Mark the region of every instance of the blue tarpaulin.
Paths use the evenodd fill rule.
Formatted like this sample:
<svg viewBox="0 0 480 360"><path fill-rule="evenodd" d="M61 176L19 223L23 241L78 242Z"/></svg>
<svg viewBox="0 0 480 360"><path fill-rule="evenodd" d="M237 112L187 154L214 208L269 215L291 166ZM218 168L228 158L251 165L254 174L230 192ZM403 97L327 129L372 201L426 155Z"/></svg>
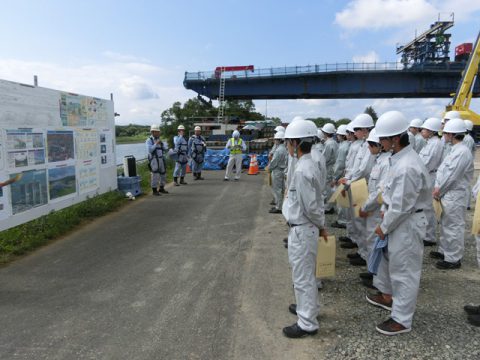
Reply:
<svg viewBox="0 0 480 360"><path fill-rule="evenodd" d="M227 149L217 150L207 149L203 168L206 170L221 170L226 168L229 158L229 152ZM268 154L269 153L265 152L261 154L257 154L257 160L259 169L263 169L267 166L268 162ZM248 168L250 164L250 155L246 154L243 154L243 161L242 163L243 167Z"/></svg>

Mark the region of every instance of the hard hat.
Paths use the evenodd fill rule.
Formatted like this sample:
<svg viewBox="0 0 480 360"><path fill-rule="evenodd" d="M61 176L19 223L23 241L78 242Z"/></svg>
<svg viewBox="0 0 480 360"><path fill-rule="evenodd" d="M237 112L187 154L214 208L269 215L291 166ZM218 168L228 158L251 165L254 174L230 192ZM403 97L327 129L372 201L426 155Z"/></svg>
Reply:
<svg viewBox="0 0 480 360"><path fill-rule="evenodd" d="M421 128L423 123L422 119L416 118L414 119L410 122L410 127L419 128Z"/></svg>
<svg viewBox="0 0 480 360"><path fill-rule="evenodd" d="M465 123L462 119L456 118L453 119L450 119L445 125L443 131L445 133L449 133L460 134L465 133L467 129Z"/></svg>
<svg viewBox="0 0 480 360"><path fill-rule="evenodd" d="M283 131L279 131L274 135L274 139L279 139L283 140L285 136L285 132Z"/></svg>
<svg viewBox="0 0 480 360"><path fill-rule="evenodd" d="M363 113L358 115L357 115L353 121L352 121L351 125L353 129L358 128L372 128L375 126L372 118L369 114Z"/></svg>
<svg viewBox="0 0 480 360"><path fill-rule="evenodd" d="M274 130L275 132L284 131L285 131L285 128L282 126L276 126Z"/></svg>
<svg viewBox="0 0 480 360"><path fill-rule="evenodd" d="M346 130L347 132L347 125L340 125L337 130L337 135L341 135L345 136L347 135Z"/></svg>
<svg viewBox="0 0 480 360"><path fill-rule="evenodd" d="M376 135L380 138L385 137L389 137L402 134L402 133L406 132L409 127L408 121L402 113L398 111L388 111L380 116L376 124Z"/></svg>
<svg viewBox="0 0 480 360"><path fill-rule="evenodd" d="M235 138L239 138L240 136L240 132L238 130L234 130L236 131L233 131L232 136Z"/></svg>
<svg viewBox="0 0 480 360"><path fill-rule="evenodd" d="M295 116L292 120L291 122L294 122L300 120L305 120L303 117L299 116Z"/></svg>
<svg viewBox="0 0 480 360"><path fill-rule="evenodd" d="M433 118L429 118L422 124L421 128L422 128L435 132L439 132L441 129L441 120L438 118L431 117Z"/></svg>
<svg viewBox="0 0 480 360"><path fill-rule="evenodd" d="M349 132L354 133L354 128L352 127L353 123L353 121L351 121L351 122L347 124L346 129Z"/></svg>
<svg viewBox="0 0 480 360"><path fill-rule="evenodd" d="M325 138L325 136L322 130L323 129L317 129L317 136L320 140L324 140Z"/></svg>
<svg viewBox="0 0 480 360"><path fill-rule="evenodd" d="M464 120L466 127L466 128L468 131L472 131L473 129L474 124L473 123L471 120Z"/></svg>
<svg viewBox="0 0 480 360"><path fill-rule="evenodd" d="M297 120L290 123L287 127L285 133L285 139L309 138L314 138L317 134L317 128L315 124L311 121L303 120Z"/></svg>
<svg viewBox="0 0 480 360"><path fill-rule="evenodd" d="M457 111L447 111L443 117L443 123L444 123L449 120L454 119L456 118L461 119L461 116L459 112Z"/></svg>
<svg viewBox="0 0 480 360"><path fill-rule="evenodd" d="M334 125L330 123L326 123L322 128L322 131L328 134L334 134L336 131L336 129Z"/></svg>
<svg viewBox="0 0 480 360"><path fill-rule="evenodd" d="M177 128L177 130L185 130L185 127L183 125L179 125Z"/></svg>
<svg viewBox="0 0 480 360"><path fill-rule="evenodd" d="M158 124L155 124L151 125L150 131L152 132L153 131L160 131L160 126Z"/></svg>
<svg viewBox="0 0 480 360"><path fill-rule="evenodd" d="M374 142L380 144L380 142L379 138L376 133L376 129L374 127L370 132L368 138L366 139L368 143L369 142Z"/></svg>
<svg viewBox="0 0 480 360"><path fill-rule="evenodd" d="M201 127L199 126L195 126L194 131L201 131Z"/></svg>

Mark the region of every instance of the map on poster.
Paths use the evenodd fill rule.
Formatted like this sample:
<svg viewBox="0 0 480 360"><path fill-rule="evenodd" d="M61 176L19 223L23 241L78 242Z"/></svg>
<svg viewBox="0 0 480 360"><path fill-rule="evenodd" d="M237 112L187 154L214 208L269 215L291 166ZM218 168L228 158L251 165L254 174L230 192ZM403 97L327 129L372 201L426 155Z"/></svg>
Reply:
<svg viewBox="0 0 480 360"><path fill-rule="evenodd" d="M13 214L15 214L26 211L35 207L47 204L48 200L48 195L46 173L45 168L40 170L33 170L22 172L22 178L10 185L11 195L11 201ZM19 174L13 173L15 174L10 174L10 178L14 178Z"/></svg>
<svg viewBox="0 0 480 360"><path fill-rule="evenodd" d="M80 194L96 190L98 187L98 167L97 160L93 161L94 160L87 160L89 161L84 161L79 165L78 170L78 185Z"/></svg>
<svg viewBox="0 0 480 360"><path fill-rule="evenodd" d="M63 126L104 126L107 124L108 114L107 104L105 100L96 98L66 93L62 93L60 100L60 115Z"/></svg>
<svg viewBox="0 0 480 360"><path fill-rule="evenodd" d="M61 130L59 131L52 131L48 130L47 133L47 143L48 161L49 163L69 160L73 160L75 158L74 153L74 142L73 131L68 130L68 131Z"/></svg>
<svg viewBox="0 0 480 360"><path fill-rule="evenodd" d="M69 195L76 193L76 183L75 166L58 166L57 167L48 169L48 181L50 200L52 200Z"/></svg>
<svg viewBox="0 0 480 360"><path fill-rule="evenodd" d="M6 140L7 158L8 168L15 168L31 166L43 164L45 163L45 149L44 136L43 132L37 131L30 129L17 129L13 130L6 130Z"/></svg>
<svg viewBox="0 0 480 360"><path fill-rule="evenodd" d="M76 141L77 157L78 160L87 160L98 156L98 132L94 129L78 129L75 133L76 137Z"/></svg>

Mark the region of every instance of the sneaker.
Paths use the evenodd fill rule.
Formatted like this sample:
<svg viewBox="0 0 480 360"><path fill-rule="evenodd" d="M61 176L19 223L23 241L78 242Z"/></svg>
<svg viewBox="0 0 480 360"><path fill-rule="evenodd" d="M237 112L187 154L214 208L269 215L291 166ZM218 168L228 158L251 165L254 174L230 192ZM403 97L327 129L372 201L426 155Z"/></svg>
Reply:
<svg viewBox="0 0 480 360"><path fill-rule="evenodd" d="M280 214L283 212L279 209L272 209L268 211L270 212L268 213L276 214Z"/></svg>
<svg viewBox="0 0 480 360"><path fill-rule="evenodd" d="M444 254L441 253L437 251L431 251L429 255L431 259L432 258L435 259L439 259L444 260Z"/></svg>
<svg viewBox="0 0 480 360"><path fill-rule="evenodd" d="M373 305L384 309L390 311L392 310L392 305L393 301L391 300L388 302L380 292L378 292L374 294L367 294L366 297L367 302L368 302Z"/></svg>
<svg viewBox="0 0 480 360"><path fill-rule="evenodd" d="M299 327L297 323L296 323L291 326L290 326L283 328L283 333L286 337L291 338L300 338L311 335L315 335L317 332L317 330L309 331L304 330Z"/></svg>
<svg viewBox="0 0 480 360"><path fill-rule="evenodd" d="M332 226L330 227L345 229L346 227L346 225L344 224L338 223L338 221L336 221L330 225Z"/></svg>
<svg viewBox="0 0 480 360"><path fill-rule="evenodd" d="M350 242L345 242L339 246L344 249L351 249L358 248L358 245L356 243Z"/></svg>
<svg viewBox="0 0 480 360"><path fill-rule="evenodd" d="M446 270L448 270L457 269L461 267L461 261L453 262L455 263L444 261L445 260L441 260L437 262L435 266L439 269Z"/></svg>
<svg viewBox="0 0 480 360"><path fill-rule="evenodd" d="M423 242L424 246L435 246L437 243L433 241L432 243L432 241L428 241L424 240Z"/></svg>
<svg viewBox="0 0 480 360"><path fill-rule="evenodd" d="M480 315L476 314L478 315L473 314L475 315L468 315L468 317L467 319L469 323L475 326L480 327Z"/></svg>
<svg viewBox="0 0 480 360"><path fill-rule="evenodd" d="M357 252L353 253L347 254L347 258L350 259L360 258L361 257L359 253Z"/></svg>
<svg viewBox="0 0 480 360"><path fill-rule="evenodd" d="M480 306L469 305L465 305L464 308L465 312L470 315L480 315Z"/></svg>
<svg viewBox="0 0 480 360"><path fill-rule="evenodd" d="M350 264L354 266L366 266L367 264L365 260L363 258L359 257L358 258L354 258L350 260Z"/></svg>
<svg viewBox="0 0 480 360"><path fill-rule="evenodd" d="M376 330L381 333L389 336L396 335L409 332L411 331L411 328L406 328L391 318L389 318L389 319L382 323L376 326Z"/></svg>
<svg viewBox="0 0 480 360"><path fill-rule="evenodd" d="M373 274L369 272L362 272L364 273L360 273L359 276L362 279L373 279Z"/></svg>
<svg viewBox="0 0 480 360"><path fill-rule="evenodd" d="M352 243L353 242L349 237L345 236L341 236L340 238L339 236L339 241L342 242Z"/></svg>
<svg viewBox="0 0 480 360"><path fill-rule="evenodd" d="M297 310L297 305L295 304L290 304L288 308L289 312L295 315L297 315L296 308Z"/></svg>

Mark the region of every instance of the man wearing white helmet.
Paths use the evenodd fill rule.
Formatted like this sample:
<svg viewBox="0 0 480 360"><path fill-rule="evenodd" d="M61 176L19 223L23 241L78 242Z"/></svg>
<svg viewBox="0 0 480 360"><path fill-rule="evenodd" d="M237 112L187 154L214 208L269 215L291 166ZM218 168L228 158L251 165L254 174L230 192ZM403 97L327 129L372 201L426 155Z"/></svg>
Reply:
<svg viewBox="0 0 480 360"><path fill-rule="evenodd" d="M334 186L338 180L344 176L345 172L347 156L351 145L351 141L347 140L347 125L339 125L337 132L337 140L339 143L337 155L337 158L335 162L334 169L333 182L329 185ZM337 208L338 216L337 220L330 226L338 228L346 228L347 220L348 220L347 209L340 207Z"/></svg>
<svg viewBox="0 0 480 360"><path fill-rule="evenodd" d="M285 171L287 167L288 157L288 153L286 148L284 144L285 131L278 131L274 136L276 148L273 154L272 159L269 164L269 171L271 172L272 180L272 191L274 196L275 202L275 206L268 212L277 214L282 212L283 201L285 189Z"/></svg>
<svg viewBox="0 0 480 360"><path fill-rule="evenodd" d="M430 184L433 189L438 168L442 162L444 146L438 134L441 129L441 120L437 118L428 118L422 125L421 133L426 141L426 145L422 149L419 154L420 158L429 172ZM426 236L424 240L424 246L432 246L436 244L436 229L437 221L432 204L427 205L424 209L424 212L427 219L427 227Z"/></svg>
<svg viewBox="0 0 480 360"><path fill-rule="evenodd" d="M472 181L474 171L472 157L470 150L463 144L463 140L466 129L464 121L460 119L452 119L447 122L443 130L446 141L453 144L450 152L444 159L437 172L433 194L435 198L441 201L443 211L440 220L440 242L438 251L431 252L430 256L439 260L436 264L437 268L445 270L460 268L462 259L464 254L464 240L466 208L466 194L465 190Z"/></svg>
<svg viewBox="0 0 480 360"><path fill-rule="evenodd" d="M334 178L334 166L336 161L338 150L338 144L333 137L336 131L335 127L332 123L328 123L323 126L321 130L325 138L323 153L325 160L327 172L326 183L327 183L325 197L327 202L331 196L334 190L331 184ZM332 214L335 212L334 208L334 204L328 202L325 206L325 214Z"/></svg>
<svg viewBox="0 0 480 360"><path fill-rule="evenodd" d="M476 146L475 141L471 135L473 130L473 122L469 120L464 120L467 131L463 141L465 145L471 151L472 155L472 161L476 160L475 159L475 154ZM470 183L467 189L467 210L470 210L471 196L471 185Z"/></svg>
<svg viewBox="0 0 480 360"><path fill-rule="evenodd" d="M246 147L245 142L241 139L239 130L235 130L232 135L232 138L229 139L226 145L226 149L229 149L230 153L225 176L224 181L228 181L233 172L233 167L235 164L235 176L234 180L237 181L240 179L241 170L242 168L243 152L246 151Z"/></svg>
<svg viewBox="0 0 480 360"><path fill-rule="evenodd" d="M415 310L421 275L423 256L423 240L426 229L426 219L423 209L432 202L432 198L429 175L418 155L409 144L407 131L409 124L404 115L397 111L389 111L380 116L376 124L376 133L384 150L393 152L389 159L389 169L384 183L383 198L383 218L380 225L375 230L376 234L383 240L388 236L388 250L384 252L379 265L377 276L374 276L373 284L380 291L376 294L367 294L367 301L374 305L391 311L390 318L376 327L377 331L386 335L396 335L410 331Z"/></svg>
<svg viewBox="0 0 480 360"><path fill-rule="evenodd" d="M326 238L327 234L324 228L324 218L323 189L320 182L321 175L319 169L312 159L310 152L317 132L315 125L308 121L299 121L291 122L284 133L290 155L298 159L283 206L283 214L290 228L288 239L288 249L289 261L292 268L292 278L294 285L296 304L289 305L289 311L298 316L298 321L294 324L283 329L284 335L290 338L297 338L316 334L319 326L317 318L319 311L319 301L315 273L318 239L319 233Z"/></svg>
<svg viewBox="0 0 480 360"><path fill-rule="evenodd" d="M178 135L174 137L174 149L178 156L177 158L173 175L174 179L174 185L179 186L180 184L187 185L184 179L186 172L186 168L188 161L188 143L184 136L185 131L185 127L183 125L179 125L177 129L178 131ZM178 178L180 178L180 183L178 182Z"/></svg>
<svg viewBox="0 0 480 360"><path fill-rule="evenodd" d="M442 120L442 130L449 120L454 119L456 118L461 119L461 114L457 111L450 111L446 112ZM442 142L444 146L443 156L442 160L448 155L451 150L452 144L451 142L446 141L444 137L441 138Z"/></svg>
<svg viewBox="0 0 480 360"><path fill-rule="evenodd" d="M268 156L269 162L271 162L273 157L273 155L278 145L276 140L275 142L275 136L274 139L274 143L271 150L270 151ZM286 129L282 126L276 126L274 130L275 134L275 135L281 132L282 133L284 134L285 130ZM273 197L272 203L271 201L270 205L274 206L276 205L275 194ZM273 189L272 187L272 191L273 193ZM288 159L288 154L287 157Z"/></svg>
<svg viewBox="0 0 480 360"><path fill-rule="evenodd" d="M288 157L288 162L286 176L286 190L287 192L290 185L291 179L293 178L293 174L295 169L297 158L294 157L289 154ZM296 116L292 119L291 123L301 120L304 121L306 120L302 117L300 116Z"/></svg>
<svg viewBox="0 0 480 360"><path fill-rule="evenodd" d="M420 153L421 149L425 146L426 142L421 133L421 129L423 122L420 118L414 118L410 123L409 131L414 135L414 142L410 144L413 145L414 148L417 153Z"/></svg>
<svg viewBox="0 0 480 360"><path fill-rule="evenodd" d="M201 129L199 125L194 128L194 135L191 136L188 142L188 154L191 159L191 168L194 180L204 180L201 174L203 167L205 157L206 149L206 142L205 138L201 134Z"/></svg>
<svg viewBox="0 0 480 360"><path fill-rule="evenodd" d="M159 125L151 125L151 136L146 140L146 144L148 157L148 165L151 172L151 186L153 195L158 196L162 193L169 193L165 190L166 178L166 167L165 156L168 151L168 146L160 138L160 129Z"/></svg>

